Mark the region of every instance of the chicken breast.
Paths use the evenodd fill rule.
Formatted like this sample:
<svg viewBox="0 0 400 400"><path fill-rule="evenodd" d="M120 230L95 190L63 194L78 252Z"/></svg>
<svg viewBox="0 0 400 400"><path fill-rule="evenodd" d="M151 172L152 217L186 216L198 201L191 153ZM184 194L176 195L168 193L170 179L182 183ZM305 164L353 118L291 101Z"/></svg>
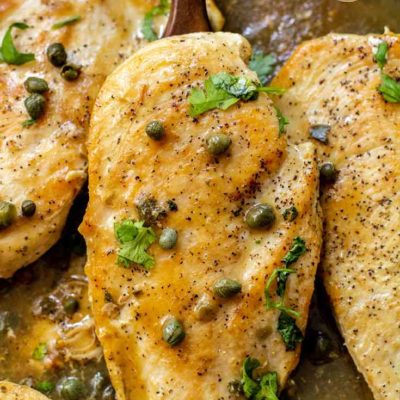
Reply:
<svg viewBox="0 0 400 400"><path fill-rule="evenodd" d="M208 34L204 33L160 40L139 51L108 77L95 104L89 139L89 207L80 229L87 240L89 289L98 336L104 349L106 362L119 400L148 399L236 399L234 380L240 378L245 357L257 358L266 371L278 373L280 387L297 364L300 345L287 349L277 328L282 313L275 308L266 309L264 291L267 280L281 267L285 256L293 253L293 244L304 241L307 250L293 265L294 272L289 276L284 303L301 314L295 321L302 332L305 328L321 241L321 229L317 203L318 177L313 144L287 148L284 136L279 134L277 115L268 96L262 93L256 100L239 103L224 111L216 109L193 118L189 116L189 93L193 87L201 87L208 77L223 72L256 80L256 75L245 66L251 53L250 45L241 36L227 33ZM161 217L152 226L158 236L166 226L179 232L176 248L167 251L155 243L147 250L156 262L152 269L135 264L123 265L114 231L116 222L118 235L120 224L144 216ZM269 229L250 229L243 220L249 207L263 203L272 207L276 220ZM227 154L212 157L205 148L208 135L224 132L233 141ZM154 141L145 134L146 125L153 120L162 121L166 136L160 141ZM222 298L214 284L224 278L234 279L234 298ZM281 212L297 209L298 218L283 218ZM179 320L177 330L165 331L174 317ZM271 298L276 302L275 280L271 286ZM182 336L181 327L186 335L181 343Z"/></svg>
<svg viewBox="0 0 400 400"><path fill-rule="evenodd" d="M288 120L287 135L290 142L298 144L310 139L310 132L320 125L326 126L322 130L329 131L326 144L315 140L321 164L328 161L333 162L339 173L336 183L322 187L322 205L325 223L325 242L322 263L322 275L347 346L361 372L369 384L377 400L400 399L400 293L399 211L400 205L400 104L386 102L377 88L382 84L381 70L374 58L379 44L383 41L389 45L387 63L382 72L394 79L400 77L400 40L398 35L364 36L342 35L334 34L302 44L282 69L272 84L289 89L276 103Z"/></svg>
<svg viewBox="0 0 400 400"><path fill-rule="evenodd" d="M9 382L4 381L0 381L0 396L2 400L47 400L48 398L42 394L26 386L19 385Z"/></svg>

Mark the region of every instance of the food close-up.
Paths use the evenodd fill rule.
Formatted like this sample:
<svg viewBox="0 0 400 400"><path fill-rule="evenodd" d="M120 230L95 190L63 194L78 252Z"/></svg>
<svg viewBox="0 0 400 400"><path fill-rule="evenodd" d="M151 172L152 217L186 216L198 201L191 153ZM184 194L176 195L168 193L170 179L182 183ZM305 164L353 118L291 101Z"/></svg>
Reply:
<svg viewBox="0 0 400 400"><path fill-rule="evenodd" d="M316 400L400 400L400 37L399 0L246 0L0 0L0 400Z"/></svg>

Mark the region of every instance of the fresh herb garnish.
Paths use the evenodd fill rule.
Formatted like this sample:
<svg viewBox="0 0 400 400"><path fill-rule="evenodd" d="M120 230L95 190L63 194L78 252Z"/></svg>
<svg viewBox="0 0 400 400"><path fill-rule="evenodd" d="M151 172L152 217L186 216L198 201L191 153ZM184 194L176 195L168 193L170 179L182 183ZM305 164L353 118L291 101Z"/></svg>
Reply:
<svg viewBox="0 0 400 400"><path fill-rule="evenodd" d="M286 349L291 351L295 350L297 343L302 342L303 338L303 334L296 324L296 320L286 313L282 311L278 319L278 330L286 346Z"/></svg>
<svg viewBox="0 0 400 400"><path fill-rule="evenodd" d="M388 43L385 41L381 41L383 42L380 42L374 55L374 58L377 63L381 69L385 66L387 62L388 48Z"/></svg>
<svg viewBox="0 0 400 400"><path fill-rule="evenodd" d="M271 76L274 71L276 66L277 60L276 55L272 54L265 55L262 51L258 51L253 53L249 63L249 68L257 73L259 80L264 85L268 82L268 77Z"/></svg>
<svg viewBox="0 0 400 400"><path fill-rule="evenodd" d="M281 261L285 264L285 268L296 262L302 254L303 255L307 250L307 249L305 245L305 241L301 238L300 237L296 237L293 242L292 246L288 252Z"/></svg>
<svg viewBox="0 0 400 400"><path fill-rule="evenodd" d="M156 240L156 236L152 228L145 227L143 221L124 220L124 221L115 224L114 229L116 238L120 242L121 246L118 252L118 263L123 264L123 266L128 267L135 263L143 266L147 270L151 269L155 263L154 258L146 252L150 245Z"/></svg>
<svg viewBox="0 0 400 400"><path fill-rule="evenodd" d="M271 87L263 87L247 78L234 76L227 73L223 72L212 76L205 81L204 86L204 90L197 88L193 88L190 94L189 101L191 106L189 112L190 116L195 117L215 108L225 110L239 101L239 100L248 101L257 99L259 92L280 95L284 93L283 89Z"/></svg>
<svg viewBox="0 0 400 400"><path fill-rule="evenodd" d="M328 142L328 135L331 130L331 126L323 124L318 124L310 127L310 136L315 139L321 142L322 143L327 144Z"/></svg>
<svg viewBox="0 0 400 400"><path fill-rule="evenodd" d="M279 136L285 133L286 129L286 125L290 124L289 123L289 120L284 116L279 108L275 107L274 107L276 111L279 125Z"/></svg>
<svg viewBox="0 0 400 400"><path fill-rule="evenodd" d="M284 214L282 214L285 221L293 222L293 221L297 218L298 214L297 208L295 206L291 206L282 213Z"/></svg>
<svg viewBox="0 0 400 400"><path fill-rule="evenodd" d="M253 371L260 366L260 362L254 358L247 357L244 361L242 368L242 372L241 381L243 392L247 399L256 400L279 400L277 396L278 392L278 381L276 372L270 372L264 375L259 379L253 379Z"/></svg>
<svg viewBox="0 0 400 400"><path fill-rule="evenodd" d="M39 343L37 347L34 350L32 354L32 358L38 361L42 361L45 357L47 354L47 347L46 343Z"/></svg>
<svg viewBox="0 0 400 400"><path fill-rule="evenodd" d="M142 26L142 33L145 39L149 41L154 41L158 39L158 37L153 28L154 17L158 16L167 15L170 10L170 4L169 0L161 0L158 6L153 7L150 11L145 14L144 20Z"/></svg>
<svg viewBox="0 0 400 400"><path fill-rule="evenodd" d="M34 387L36 390L44 394L48 394L52 392L55 388L55 384L52 382L48 380L43 380L45 381L40 381L35 384Z"/></svg>
<svg viewBox="0 0 400 400"><path fill-rule="evenodd" d="M386 101L393 103L400 103L400 83L396 81L396 80L385 74L382 74L382 80L381 84L378 89L383 96Z"/></svg>
<svg viewBox="0 0 400 400"><path fill-rule="evenodd" d="M17 65L21 65L28 62L33 61L35 58L34 54L28 53L20 53L16 48L13 42L12 33L12 29L15 28L23 30L30 28L26 23L16 22L11 25L7 30L3 38L2 43L0 50L0 62L4 62L8 64Z"/></svg>
<svg viewBox="0 0 400 400"><path fill-rule="evenodd" d="M81 16L77 15L68 17L65 19L52 25L52 29L54 30L59 29L68 25L71 25L81 20Z"/></svg>
<svg viewBox="0 0 400 400"><path fill-rule="evenodd" d="M279 289L279 284L277 288L277 292L284 292L284 287L282 291L283 282L286 283L287 278L290 274L296 272L292 269L282 268L278 268L273 271L267 282L264 290L266 301L265 305L267 309L277 309L295 317L299 317L300 315L298 312L284 305L283 299L281 298L277 301L273 301L271 297L271 287L274 281L280 276L281 281L280 286L281 284L281 289Z"/></svg>

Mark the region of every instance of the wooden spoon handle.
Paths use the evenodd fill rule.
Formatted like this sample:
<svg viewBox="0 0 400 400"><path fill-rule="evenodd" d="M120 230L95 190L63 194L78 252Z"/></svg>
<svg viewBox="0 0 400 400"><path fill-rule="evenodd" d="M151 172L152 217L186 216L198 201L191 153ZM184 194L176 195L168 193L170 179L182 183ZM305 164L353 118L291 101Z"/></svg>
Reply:
<svg viewBox="0 0 400 400"><path fill-rule="evenodd" d="M190 33L210 31L211 27L208 18L206 4L206 0L172 0L170 15L163 36L164 37Z"/></svg>

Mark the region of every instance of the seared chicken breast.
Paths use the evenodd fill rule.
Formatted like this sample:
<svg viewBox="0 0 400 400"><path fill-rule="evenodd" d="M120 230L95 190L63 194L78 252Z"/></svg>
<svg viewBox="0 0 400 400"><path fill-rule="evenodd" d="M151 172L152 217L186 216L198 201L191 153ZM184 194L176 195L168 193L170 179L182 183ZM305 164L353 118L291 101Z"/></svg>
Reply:
<svg viewBox="0 0 400 400"><path fill-rule="evenodd" d="M317 146L320 165L332 162L339 173L335 182L324 185L321 199L325 222L324 247L322 262L322 274L338 322L348 348L360 370L369 384L377 400L400 399L400 293L399 211L400 205L400 90L396 102L385 101L383 94L388 77L394 82L400 78L400 39L398 35L379 35L359 36L334 34L302 44L281 70L273 83L288 90L276 103L288 120L287 135L290 142L298 144L310 139L310 135L319 136L319 140L313 140Z"/></svg>
<svg viewBox="0 0 400 400"><path fill-rule="evenodd" d="M3 400L47 400L48 398L42 394L26 386L19 385L9 382L4 381L0 381L0 398Z"/></svg>
<svg viewBox="0 0 400 400"><path fill-rule="evenodd" d="M298 361L301 335L305 328L321 242L321 227L317 203L318 175L313 144L287 147L285 137L280 132L277 114L268 96L262 93L251 101L237 103L225 110L215 109L194 117L190 117L189 94L193 88L202 88L206 79L222 72L257 81L256 75L245 66L251 54L250 44L240 36L227 33L203 33L163 39L141 49L108 77L95 103L89 138L89 206L80 229L86 239L88 250L87 275L97 333L104 350L109 372L119 400L148 399L233 399L240 396L236 382L244 374L242 366L247 357L258 360L264 373L276 374L281 388ZM296 256L282 298L277 299L275 275L291 256ZM210 138L217 133L229 138L230 147L225 154L211 155L207 149ZM254 230L253 210L261 205L268 210L270 226ZM132 253L123 255L125 249L143 257L135 263L127 262ZM289 324L287 332L296 343L284 343L285 320ZM130 229L140 234L122 246ZM283 312L283 304L297 315L292 318ZM267 307L266 290L275 306ZM138 249L145 240L148 254ZM256 388L262 384L253 376Z"/></svg>
<svg viewBox="0 0 400 400"><path fill-rule="evenodd" d="M2 225L0 232L0 278L9 277L19 268L32 262L47 250L58 240L72 202L85 180L87 159L85 145L86 133L92 105L101 83L118 63L138 45L133 35L141 23L144 11L137 1L102 1L98 0L72 1L55 1L21 0L2 3L0 9L0 37L4 37L7 29L13 22L23 22L30 26L26 30L12 29L12 34L15 46L20 53L33 53L36 60L19 65L0 63L0 102L1 106L0 121L1 130L0 143L0 201L13 204L16 209L16 216L8 227ZM29 77L38 77L46 80L50 90L44 94L46 101L45 114L29 127L23 127L23 122L30 119L23 101L30 95L24 86L24 81ZM61 69L51 64L45 50L53 43L63 43L68 56L67 61L81 67L80 77L73 81L64 80L60 74ZM24 200L32 200L37 207L34 216L22 216L21 206ZM52 25L72 16L79 16L81 21L53 30Z"/></svg>

